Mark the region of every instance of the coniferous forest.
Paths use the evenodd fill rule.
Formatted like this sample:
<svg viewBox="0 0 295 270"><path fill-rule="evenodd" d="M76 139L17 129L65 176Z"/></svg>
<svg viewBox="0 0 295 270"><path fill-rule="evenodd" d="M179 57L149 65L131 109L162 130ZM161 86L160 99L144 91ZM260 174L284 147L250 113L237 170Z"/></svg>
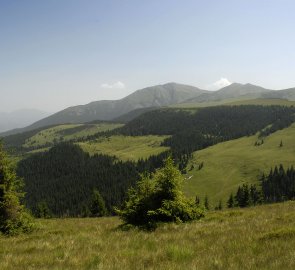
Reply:
<svg viewBox="0 0 295 270"><path fill-rule="evenodd" d="M258 204L267 203L273 203L286 201L295 199L295 171L293 166L285 170L282 164L279 166L275 166L275 168L270 170L269 175L263 175L260 181L260 186L243 184L242 186L239 186L235 196L231 194L227 202L227 206L230 208L237 206L238 207L242 207L254 206Z"/></svg>
<svg viewBox="0 0 295 270"><path fill-rule="evenodd" d="M152 156L145 161L141 160L137 163L129 161L125 162L121 161L109 156L100 154L91 156L83 151L79 146L69 143L62 143L55 146L47 152L33 155L19 162L17 173L25 180L26 202L27 206L36 214L39 210L37 207L39 203L45 202L51 213L55 216L85 216L91 206L91 197L95 188L99 191L104 200L109 212L112 213L112 207L121 204L125 198L127 189L134 184L139 178L139 174L147 170L154 170L154 168L160 167L165 156L165 152L158 157Z"/></svg>

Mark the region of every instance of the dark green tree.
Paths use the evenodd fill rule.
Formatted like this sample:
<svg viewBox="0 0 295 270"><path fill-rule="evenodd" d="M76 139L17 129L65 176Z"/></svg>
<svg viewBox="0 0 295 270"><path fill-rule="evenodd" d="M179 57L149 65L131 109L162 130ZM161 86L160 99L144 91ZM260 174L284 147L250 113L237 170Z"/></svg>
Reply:
<svg viewBox="0 0 295 270"><path fill-rule="evenodd" d="M234 197L232 193L231 194L227 202L227 207L229 208L233 208L234 206L234 202L235 204L234 199Z"/></svg>
<svg viewBox="0 0 295 270"><path fill-rule="evenodd" d="M37 204L35 213L36 217L41 218L49 218L53 215L52 214L46 202L47 201L42 201Z"/></svg>
<svg viewBox="0 0 295 270"><path fill-rule="evenodd" d="M31 230L33 226L31 217L25 210L24 206L20 203L20 199L25 195L21 190L22 186L22 182L17 176L2 147L2 145L0 142L0 232L7 234L16 234L22 232L26 232Z"/></svg>
<svg viewBox="0 0 295 270"><path fill-rule="evenodd" d="M261 203L261 192L257 190L257 189L256 185L251 185L250 188L250 205L254 205L254 206L260 203Z"/></svg>
<svg viewBox="0 0 295 270"><path fill-rule="evenodd" d="M101 195L97 189L94 189L90 208L91 216L96 217L101 217L106 215L107 213L106 206L105 208L105 203Z"/></svg>

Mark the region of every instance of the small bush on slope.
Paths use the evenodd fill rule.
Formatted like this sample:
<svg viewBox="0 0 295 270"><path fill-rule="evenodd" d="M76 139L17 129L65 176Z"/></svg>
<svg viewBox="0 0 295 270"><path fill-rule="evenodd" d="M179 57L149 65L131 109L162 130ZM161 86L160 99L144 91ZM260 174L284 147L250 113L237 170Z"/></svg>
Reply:
<svg viewBox="0 0 295 270"><path fill-rule="evenodd" d="M181 191L183 178L179 170L174 165L171 157L166 160L163 168L159 169L150 177L144 175L135 188L131 188L128 193L128 198L122 210L117 210L117 212L126 223L138 226L154 227L159 222L177 222L179 223L199 219L204 216L204 211L192 201L186 198Z"/></svg>

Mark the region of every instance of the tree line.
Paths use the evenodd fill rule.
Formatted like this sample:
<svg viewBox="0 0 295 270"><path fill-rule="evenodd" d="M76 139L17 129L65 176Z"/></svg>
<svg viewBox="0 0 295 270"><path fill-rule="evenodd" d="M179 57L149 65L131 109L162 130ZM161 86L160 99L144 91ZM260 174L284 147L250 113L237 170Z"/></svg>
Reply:
<svg viewBox="0 0 295 270"><path fill-rule="evenodd" d="M235 195L231 194L227 202L227 206L230 208L237 206L238 207L243 207L254 206L258 204L266 203L270 203L281 202L288 200L295 200L295 171L293 166L285 170L282 164L278 166L275 166L275 168L270 170L269 174L261 177L259 186L253 185L244 184L241 186L239 186Z"/></svg>

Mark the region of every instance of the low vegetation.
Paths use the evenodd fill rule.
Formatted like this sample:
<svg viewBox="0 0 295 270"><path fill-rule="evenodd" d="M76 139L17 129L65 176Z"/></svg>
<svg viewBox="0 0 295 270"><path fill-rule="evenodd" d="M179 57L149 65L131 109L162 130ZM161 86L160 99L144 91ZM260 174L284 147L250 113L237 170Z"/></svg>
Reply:
<svg viewBox="0 0 295 270"><path fill-rule="evenodd" d="M243 98L239 97L241 98L231 98L218 101L199 102L183 103L172 105L169 107L178 108L199 108L215 106L224 105L259 105L268 106L272 105L289 106L295 106L295 101L287 100L288 99L274 98L259 98L247 99Z"/></svg>
<svg viewBox="0 0 295 270"><path fill-rule="evenodd" d="M161 146L161 143L169 136L154 136L150 135L148 136L138 136L134 137L128 136L113 136L106 138L105 137L99 138L93 141L81 142L79 144L83 150L91 155L98 154L104 154L113 156L113 155L120 159L125 161L130 160L136 161L141 158L141 159L145 159L153 155L157 155L165 151L169 150L169 147Z"/></svg>
<svg viewBox="0 0 295 270"><path fill-rule="evenodd" d="M118 228L121 224L120 218L114 217L107 218L61 219L37 220L39 229L30 234L11 237L0 236L0 268L4 270L25 269L120 269L136 270L141 269L221 269L227 270L246 269L263 269L267 270L278 269L290 270L295 268L294 254L295 236L295 202L288 202L278 204L266 205L242 209L208 212L204 219L184 224L164 224L152 233L136 229L124 231Z"/></svg>
<svg viewBox="0 0 295 270"><path fill-rule="evenodd" d="M72 124L60 125L46 129L39 132L25 141L24 148L44 148L44 146L51 146L59 142L72 140L79 139L96 134L97 133L111 130L122 126L122 124L108 123L100 123L98 124Z"/></svg>

